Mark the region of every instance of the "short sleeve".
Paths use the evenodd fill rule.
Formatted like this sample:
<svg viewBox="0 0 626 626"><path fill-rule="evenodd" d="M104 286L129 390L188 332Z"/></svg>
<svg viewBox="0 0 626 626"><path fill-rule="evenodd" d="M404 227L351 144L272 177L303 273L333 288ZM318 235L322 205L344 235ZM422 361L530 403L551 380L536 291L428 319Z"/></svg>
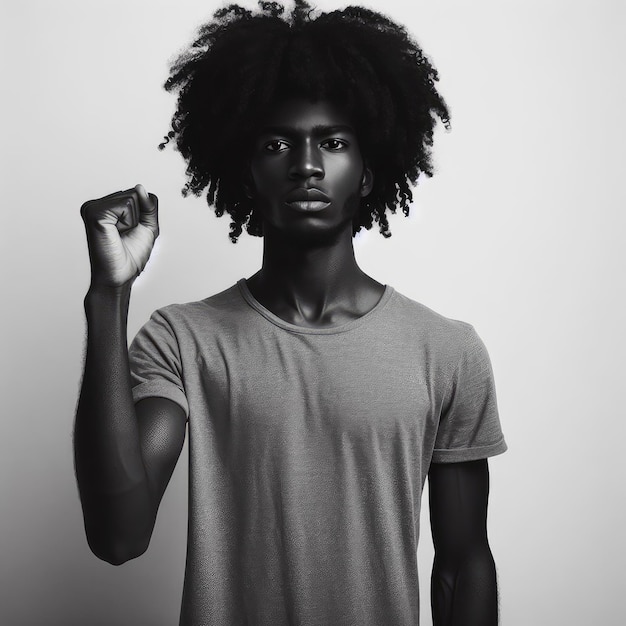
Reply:
<svg viewBox="0 0 626 626"><path fill-rule="evenodd" d="M182 377L182 365L179 347L174 331L164 315L161 311L156 311L136 335L129 349L129 358L133 399L135 403L145 398L152 397L161 397L169 399L181 406L189 418L189 408Z"/></svg>
<svg viewBox="0 0 626 626"><path fill-rule="evenodd" d="M504 453L507 448L501 428L497 404L494 380L490 359L484 344L472 326L468 326L461 355L444 399L432 460L439 463L472 461Z"/></svg>

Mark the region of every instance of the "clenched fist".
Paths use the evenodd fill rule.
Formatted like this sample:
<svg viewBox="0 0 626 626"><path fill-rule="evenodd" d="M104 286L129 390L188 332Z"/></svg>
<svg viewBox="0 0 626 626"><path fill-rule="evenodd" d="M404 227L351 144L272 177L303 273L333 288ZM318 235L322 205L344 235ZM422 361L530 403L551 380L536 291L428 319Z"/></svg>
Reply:
<svg viewBox="0 0 626 626"><path fill-rule="evenodd" d="M159 232L158 223L158 198L153 194L148 194L142 185L137 185L132 189L117 192L101 198L85 202L81 208L81 215L86 228L92 275L92 285L98 286L119 287L135 279L145 267Z"/></svg>

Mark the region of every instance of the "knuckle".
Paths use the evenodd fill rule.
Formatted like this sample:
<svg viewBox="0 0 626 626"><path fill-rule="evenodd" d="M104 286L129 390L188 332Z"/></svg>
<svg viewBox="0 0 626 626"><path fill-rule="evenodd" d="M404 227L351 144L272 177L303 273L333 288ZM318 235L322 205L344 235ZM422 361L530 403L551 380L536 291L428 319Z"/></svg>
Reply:
<svg viewBox="0 0 626 626"><path fill-rule="evenodd" d="M83 218L85 217L87 213L90 209L90 207L93 201L92 200L88 200L81 205L80 209L80 213Z"/></svg>

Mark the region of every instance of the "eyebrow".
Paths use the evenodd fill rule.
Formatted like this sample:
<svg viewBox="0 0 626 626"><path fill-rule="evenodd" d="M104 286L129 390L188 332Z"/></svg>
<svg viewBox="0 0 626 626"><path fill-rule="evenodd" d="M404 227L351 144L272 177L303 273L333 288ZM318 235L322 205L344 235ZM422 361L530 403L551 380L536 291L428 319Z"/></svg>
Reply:
<svg viewBox="0 0 626 626"><path fill-rule="evenodd" d="M311 130L314 136L322 136L337 133L355 133L354 129L348 125L314 125ZM299 134L300 131L296 128L288 126L267 126L260 129L260 134L277 134L287 136L291 136Z"/></svg>

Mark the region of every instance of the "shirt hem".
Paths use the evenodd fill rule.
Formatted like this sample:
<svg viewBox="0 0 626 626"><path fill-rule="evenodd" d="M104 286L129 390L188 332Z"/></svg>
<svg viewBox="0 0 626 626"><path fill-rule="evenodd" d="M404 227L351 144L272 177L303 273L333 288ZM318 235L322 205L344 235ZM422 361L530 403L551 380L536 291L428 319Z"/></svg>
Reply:
<svg viewBox="0 0 626 626"><path fill-rule="evenodd" d="M159 382L151 381L147 381L138 385L132 389L132 394L134 403L150 397L161 397L172 401L179 405L184 410L187 420L189 417L189 406L184 392L175 386L165 386Z"/></svg>
<svg viewBox="0 0 626 626"><path fill-rule="evenodd" d="M431 461L437 463L445 463L462 462L482 459L498 455L503 453L509 448L503 438L501 440L493 444L482 446L466 448L448 449L434 449Z"/></svg>

